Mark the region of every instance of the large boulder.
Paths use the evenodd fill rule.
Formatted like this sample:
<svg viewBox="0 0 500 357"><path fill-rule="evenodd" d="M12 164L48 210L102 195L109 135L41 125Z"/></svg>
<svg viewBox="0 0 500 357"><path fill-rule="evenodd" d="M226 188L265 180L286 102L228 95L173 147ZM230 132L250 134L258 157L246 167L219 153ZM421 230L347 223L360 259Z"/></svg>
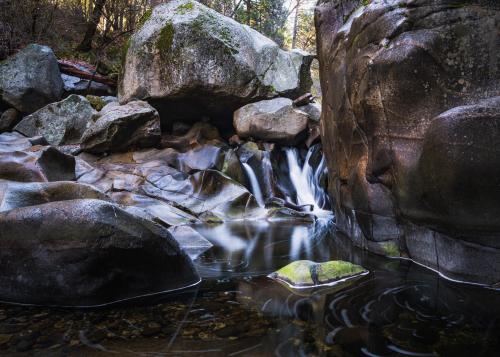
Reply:
<svg viewBox="0 0 500 357"><path fill-rule="evenodd" d="M276 98L274 99L261 101L247 105L239 109L234 113L233 124L239 137L246 138L250 137L255 139L281 143L287 145L292 145L297 143L304 135L308 126L309 117L307 113L293 107L291 99L283 98Z"/></svg>
<svg viewBox="0 0 500 357"><path fill-rule="evenodd" d="M82 150L93 153L98 153L122 151L133 148L145 148L153 146L159 143L161 134L160 125L160 119L157 111L147 103L143 101L134 101L124 105L120 105L115 102L109 104L104 107L84 134L82 138Z"/></svg>
<svg viewBox="0 0 500 357"><path fill-rule="evenodd" d="M90 124L93 116L97 113L85 97L76 95L72 95L61 101L50 104L30 115L22 119L20 123L15 126L15 130L29 137L42 135L51 145L56 145L79 144L85 131Z"/></svg>
<svg viewBox="0 0 500 357"><path fill-rule="evenodd" d="M189 258L182 250L166 229L124 211L117 206L103 201L87 199L56 202L14 209L0 214L0 265L0 300L28 304L75 306L99 305L190 286L199 282L199 278Z"/></svg>
<svg viewBox="0 0 500 357"><path fill-rule="evenodd" d="M37 110L50 103L60 100L63 93L63 83L56 57L50 48L43 46L33 44L26 47L21 51L15 55L0 63L0 100L21 112L28 114Z"/></svg>
<svg viewBox="0 0 500 357"><path fill-rule="evenodd" d="M457 6L446 1L373 1L367 5L361 0L321 0L316 9L316 23L323 98L322 140L330 174L330 192L334 199L337 223L359 245L381 254L407 256L434 269L451 278L489 284L500 282L500 222L494 212L500 211L499 154L500 120L500 80L498 39L500 8L492 1L468 1Z"/></svg>
<svg viewBox="0 0 500 357"><path fill-rule="evenodd" d="M286 52L280 49L278 45L249 27L241 24L193 0L176 0L156 6L142 27L131 38L125 63L123 78L119 86L119 98L122 103L137 99L147 100L160 111L163 120L162 125L169 126L176 120L198 120L203 116L208 116L222 124L230 124L233 111L253 101L279 96L296 97L308 91L312 83L310 75L310 64L313 56L297 51Z"/></svg>

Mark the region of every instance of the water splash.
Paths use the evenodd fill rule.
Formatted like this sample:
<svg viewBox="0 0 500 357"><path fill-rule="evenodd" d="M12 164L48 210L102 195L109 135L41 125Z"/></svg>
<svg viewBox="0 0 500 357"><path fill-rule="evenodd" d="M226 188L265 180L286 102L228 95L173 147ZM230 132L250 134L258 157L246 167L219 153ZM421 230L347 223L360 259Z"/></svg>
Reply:
<svg viewBox="0 0 500 357"><path fill-rule="evenodd" d="M320 183L321 174L325 171L325 158L323 156L315 172L309 163L315 147L311 147L308 152L302 166L300 164L300 159L298 151L296 148L285 148L288 163L290 179L296 191L297 200L296 204L301 205L312 205L314 214L318 216L328 216L332 215L332 212L324 209L327 201L326 197L326 193L323 189Z"/></svg>
<svg viewBox="0 0 500 357"><path fill-rule="evenodd" d="M244 169L250 181L252 194L254 195L260 207L264 207L264 200L257 177L251 166L247 163L242 163Z"/></svg>

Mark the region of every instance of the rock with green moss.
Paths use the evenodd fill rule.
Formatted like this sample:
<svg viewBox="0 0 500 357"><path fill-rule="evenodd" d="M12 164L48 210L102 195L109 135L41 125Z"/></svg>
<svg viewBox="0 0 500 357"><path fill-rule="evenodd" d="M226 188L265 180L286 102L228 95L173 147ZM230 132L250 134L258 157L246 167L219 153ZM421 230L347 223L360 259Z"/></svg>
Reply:
<svg viewBox="0 0 500 357"><path fill-rule="evenodd" d="M362 267L349 262L337 260L321 263L317 263L306 260L299 260L292 263L269 275L269 277L278 281L283 282L292 287L297 288L310 288L325 285L333 284L347 279L361 276L369 272Z"/></svg>
<svg viewBox="0 0 500 357"><path fill-rule="evenodd" d="M124 73L119 89L119 98L122 103L137 99L149 101L161 114L163 127L170 127L173 122L197 121L203 116L208 116L217 124L231 125L232 113L240 107L254 101L282 96L294 98L308 91L311 85L310 70L311 55L298 51L284 51L275 43L249 27L241 24L195 1L189 0L174 0L156 7L142 18L143 24L130 40L124 60Z"/></svg>

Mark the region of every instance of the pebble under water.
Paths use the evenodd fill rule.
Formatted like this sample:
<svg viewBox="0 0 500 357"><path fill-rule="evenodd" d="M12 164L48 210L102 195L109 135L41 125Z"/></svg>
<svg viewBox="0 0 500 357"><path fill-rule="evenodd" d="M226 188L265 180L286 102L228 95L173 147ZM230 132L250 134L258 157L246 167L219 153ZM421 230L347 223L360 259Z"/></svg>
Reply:
<svg viewBox="0 0 500 357"><path fill-rule="evenodd" d="M0 305L0 355L101 356L112 354L120 356L496 356L500 348L500 291L447 281L435 273L409 261L383 258L357 249L326 220L319 220L313 226L280 222L268 223L254 222L194 227L215 245L197 258L196 264L203 279L202 283L189 291L98 309L69 309ZM347 260L370 269L370 274L342 285L321 289L309 294L296 294L265 276L297 259L307 259L320 262L337 259Z"/></svg>

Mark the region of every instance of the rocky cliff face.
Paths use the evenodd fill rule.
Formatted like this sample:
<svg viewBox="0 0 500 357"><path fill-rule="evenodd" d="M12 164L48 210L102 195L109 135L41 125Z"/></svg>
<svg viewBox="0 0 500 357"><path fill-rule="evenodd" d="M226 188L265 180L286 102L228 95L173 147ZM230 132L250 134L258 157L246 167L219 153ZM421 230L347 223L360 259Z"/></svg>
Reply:
<svg viewBox="0 0 500 357"><path fill-rule="evenodd" d="M393 256L407 256L434 269L451 278L489 284L500 283L500 105L500 49L499 25L500 7L497 1L475 1L459 2L443 0L379 1L320 0L316 10L316 23L323 98L322 138L330 173L330 193L335 198L338 224L357 244L377 253Z"/></svg>

